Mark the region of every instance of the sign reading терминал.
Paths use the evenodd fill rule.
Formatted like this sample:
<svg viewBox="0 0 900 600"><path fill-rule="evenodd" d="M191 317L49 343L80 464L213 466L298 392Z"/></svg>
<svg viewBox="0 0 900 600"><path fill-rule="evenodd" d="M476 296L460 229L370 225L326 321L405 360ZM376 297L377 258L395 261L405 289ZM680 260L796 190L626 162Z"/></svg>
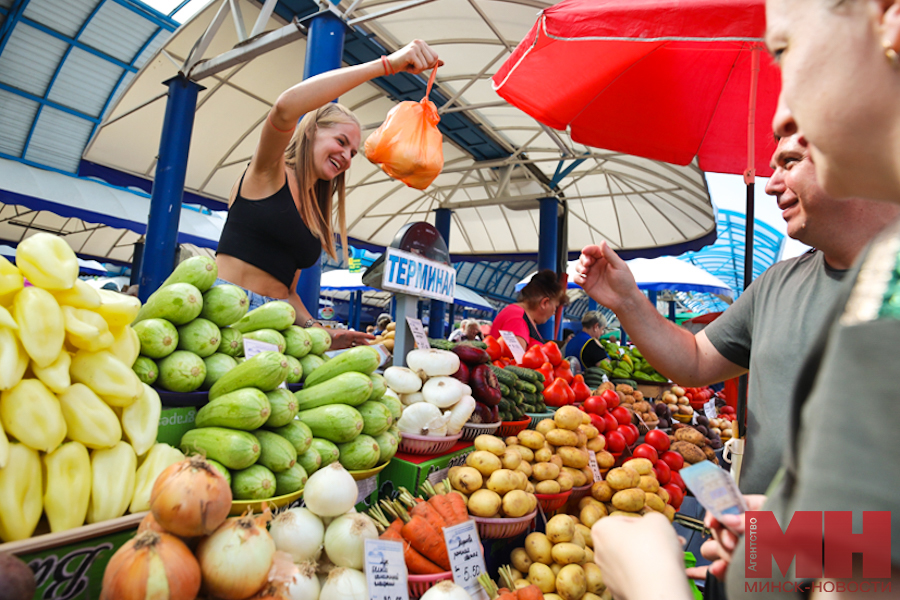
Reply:
<svg viewBox="0 0 900 600"><path fill-rule="evenodd" d="M436 262L415 254L388 247L385 252L382 287L387 290L453 303L454 299L456 270L451 266Z"/></svg>

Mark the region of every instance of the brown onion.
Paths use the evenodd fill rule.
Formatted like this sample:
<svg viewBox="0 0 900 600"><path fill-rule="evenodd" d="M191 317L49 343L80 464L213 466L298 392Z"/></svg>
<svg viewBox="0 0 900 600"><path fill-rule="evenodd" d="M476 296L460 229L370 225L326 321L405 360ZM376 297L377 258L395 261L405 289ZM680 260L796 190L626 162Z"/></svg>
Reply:
<svg viewBox="0 0 900 600"><path fill-rule="evenodd" d="M100 600L144 600L149 597L162 600L194 600L198 593L201 581L201 572L198 562L184 543L172 534L145 531L122 546L111 558L104 573ZM164 596L159 595L159 590L167 590L168 594Z"/></svg>
<svg viewBox="0 0 900 600"><path fill-rule="evenodd" d="M255 519L252 514L227 519L213 534L203 539L198 545L196 553L201 569L204 590L208 595L225 600L243 600L261 591L268 581L268 575L273 562L276 550L274 542L266 528L267 521L271 518L271 514L267 511Z"/></svg>
<svg viewBox="0 0 900 600"><path fill-rule="evenodd" d="M168 467L156 479L151 494L150 508L155 519L164 529L180 537L192 537L210 534L218 528L228 516L232 503L231 489L223 476L202 457L196 455Z"/></svg>
<svg viewBox="0 0 900 600"><path fill-rule="evenodd" d="M137 534L143 533L145 531L154 531L158 533L170 533L163 528L155 519L150 511L149 511L141 521L137 530Z"/></svg>

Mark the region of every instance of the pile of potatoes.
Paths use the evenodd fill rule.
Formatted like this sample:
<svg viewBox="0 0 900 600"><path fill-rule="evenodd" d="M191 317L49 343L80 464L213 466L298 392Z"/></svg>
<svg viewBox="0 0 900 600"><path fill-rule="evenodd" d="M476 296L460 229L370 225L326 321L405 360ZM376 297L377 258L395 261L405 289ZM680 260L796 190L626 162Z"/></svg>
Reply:
<svg viewBox="0 0 900 600"><path fill-rule="evenodd" d="M671 522L674 518L676 510L669 503L669 493L660 486L652 469L652 464L648 459L634 458L621 466L610 470L603 481L595 482L591 489L591 495L581 500L579 504L579 521L590 529L595 522L607 516L641 516L651 511L655 511L664 514Z"/></svg>
<svg viewBox="0 0 900 600"><path fill-rule="evenodd" d="M594 562L590 529L574 516L562 514L553 517L547 522L546 533L534 532L525 537L524 548L515 548L511 554L512 575L516 587L532 584L537 586L544 595L545 600L608 600L612 598L611 593L605 587L600 569Z"/></svg>
<svg viewBox="0 0 900 600"><path fill-rule="evenodd" d="M673 415L681 415L684 417L689 417L694 414L694 409L690 406L690 402L688 398L684 396L685 390L679 386L673 386L671 389L663 393L660 400L671 407Z"/></svg>
<svg viewBox="0 0 900 600"><path fill-rule="evenodd" d="M674 436L670 436L670 450L681 454L687 464L694 464L705 460L709 460L718 465L718 460L714 450L709 445L709 441L704 435L694 428L686 425L681 425L677 428L673 427Z"/></svg>

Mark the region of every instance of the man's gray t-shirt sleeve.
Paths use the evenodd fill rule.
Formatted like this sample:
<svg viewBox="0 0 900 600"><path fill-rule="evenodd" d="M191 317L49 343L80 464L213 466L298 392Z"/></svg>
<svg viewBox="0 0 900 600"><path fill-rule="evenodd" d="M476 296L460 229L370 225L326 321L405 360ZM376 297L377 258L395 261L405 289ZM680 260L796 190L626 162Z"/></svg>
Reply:
<svg viewBox="0 0 900 600"><path fill-rule="evenodd" d="M755 286L751 285L730 307L714 320L703 330L707 337L719 353L728 360L748 370L750 363L754 306L753 299Z"/></svg>

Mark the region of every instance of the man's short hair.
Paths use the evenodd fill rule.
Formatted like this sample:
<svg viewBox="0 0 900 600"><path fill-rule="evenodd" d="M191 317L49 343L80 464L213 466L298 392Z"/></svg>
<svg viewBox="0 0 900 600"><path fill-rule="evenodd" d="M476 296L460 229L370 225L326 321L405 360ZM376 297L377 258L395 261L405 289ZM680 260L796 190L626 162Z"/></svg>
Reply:
<svg viewBox="0 0 900 600"><path fill-rule="evenodd" d="M596 311L589 311L584 314L581 321L583 329L591 329L599 323L603 329L606 327L606 320L603 315Z"/></svg>

